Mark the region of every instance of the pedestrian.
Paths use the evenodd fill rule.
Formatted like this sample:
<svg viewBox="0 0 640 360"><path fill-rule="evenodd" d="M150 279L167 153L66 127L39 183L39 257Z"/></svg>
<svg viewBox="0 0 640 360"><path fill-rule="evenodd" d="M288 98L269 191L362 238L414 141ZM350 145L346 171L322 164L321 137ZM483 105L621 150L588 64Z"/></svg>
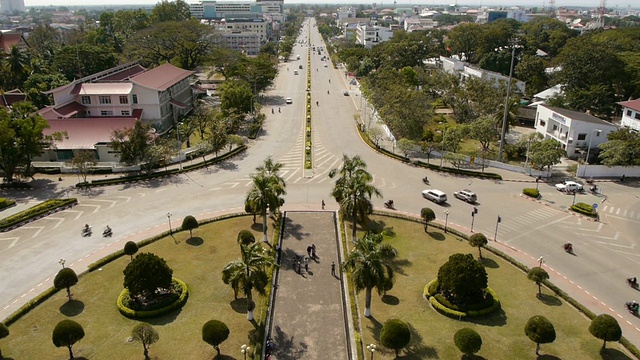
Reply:
<svg viewBox="0 0 640 360"><path fill-rule="evenodd" d="M312 244L311 247L311 255L310 253L311 258L315 259L316 257L316 248L315 244Z"/></svg>
<svg viewBox="0 0 640 360"><path fill-rule="evenodd" d="M292 269L294 269L295 271L296 266L296 262L297 260L295 255L294 255L291 260L292 265Z"/></svg>
<svg viewBox="0 0 640 360"><path fill-rule="evenodd" d="M312 254L313 248L310 244L307 248L307 252L309 257L312 257Z"/></svg>
<svg viewBox="0 0 640 360"><path fill-rule="evenodd" d="M309 265L308 266L309 262L309 259L308 257L304 259L305 266L305 270L308 274L309 269L308 271Z"/></svg>
<svg viewBox="0 0 640 360"><path fill-rule="evenodd" d="M335 262L332 262L331 265L331 275L335 277L336 275L335 270L335 266L336 268Z"/></svg>
<svg viewBox="0 0 640 360"><path fill-rule="evenodd" d="M323 211L325 208L325 204L324 200L322 200L321 204L322 206Z"/></svg>

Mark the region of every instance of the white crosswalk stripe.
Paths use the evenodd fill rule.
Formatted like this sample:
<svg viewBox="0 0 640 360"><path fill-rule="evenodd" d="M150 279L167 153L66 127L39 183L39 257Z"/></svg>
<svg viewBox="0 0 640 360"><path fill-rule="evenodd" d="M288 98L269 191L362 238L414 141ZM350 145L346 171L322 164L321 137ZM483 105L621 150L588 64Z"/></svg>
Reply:
<svg viewBox="0 0 640 360"><path fill-rule="evenodd" d="M512 218L501 215L501 222L498 228L498 238L513 232L520 232L533 225L553 217L557 217L558 215L564 213L560 210L549 207L544 207ZM495 226L491 229L483 229L486 234L494 234L495 230Z"/></svg>
<svg viewBox="0 0 640 360"><path fill-rule="evenodd" d="M597 210L603 214L609 214L617 217L630 219L635 220L640 220L640 211L636 211L607 205L603 205Z"/></svg>

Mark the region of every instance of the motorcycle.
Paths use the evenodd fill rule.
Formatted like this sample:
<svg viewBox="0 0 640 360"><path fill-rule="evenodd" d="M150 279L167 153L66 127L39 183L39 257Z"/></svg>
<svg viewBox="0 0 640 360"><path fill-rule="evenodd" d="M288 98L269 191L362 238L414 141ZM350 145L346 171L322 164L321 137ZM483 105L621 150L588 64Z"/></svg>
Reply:
<svg viewBox="0 0 640 360"><path fill-rule="evenodd" d="M640 304L639 304L634 301L630 302L626 302L625 305L628 311L632 314L636 316L638 316L638 311L640 307Z"/></svg>
<svg viewBox="0 0 640 360"><path fill-rule="evenodd" d="M107 226L104 230L103 233L103 237L111 237L112 235L112 230L111 228Z"/></svg>
<svg viewBox="0 0 640 360"><path fill-rule="evenodd" d="M590 190L593 195L597 195L598 193L598 189L596 185L594 185L590 187Z"/></svg>
<svg viewBox="0 0 640 360"><path fill-rule="evenodd" d="M389 200L384 203L384 207L390 209L394 210L395 208L394 209L394 204L393 200Z"/></svg>
<svg viewBox="0 0 640 360"><path fill-rule="evenodd" d="M626 280L628 285L633 288L636 289L638 289L638 283L636 278L627 278Z"/></svg>
<svg viewBox="0 0 640 360"><path fill-rule="evenodd" d="M83 237L88 237L92 235L92 231L91 227L84 227L81 233Z"/></svg>
<svg viewBox="0 0 640 360"><path fill-rule="evenodd" d="M429 182L428 177L425 176L422 180L424 184L429 185Z"/></svg>
<svg viewBox="0 0 640 360"><path fill-rule="evenodd" d="M563 245L563 249L568 253L573 254L573 250L572 245L571 243L566 243Z"/></svg>

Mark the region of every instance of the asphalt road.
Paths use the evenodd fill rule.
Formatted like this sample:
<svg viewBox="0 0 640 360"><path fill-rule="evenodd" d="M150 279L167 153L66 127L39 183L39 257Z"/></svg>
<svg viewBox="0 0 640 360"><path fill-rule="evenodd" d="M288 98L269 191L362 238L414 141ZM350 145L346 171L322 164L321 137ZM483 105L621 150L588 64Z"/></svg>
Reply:
<svg viewBox="0 0 640 360"><path fill-rule="evenodd" d="M555 191L552 185L540 184L543 201L536 202L520 197L521 188L533 186L522 182L481 180L448 175L409 166L376 153L359 139L353 117L362 106L358 88L350 89L344 72L324 63L316 53L312 55L313 177L303 177L304 129L307 47L297 44L290 58L300 55L302 60L281 63L273 88L267 91L262 111L267 116L262 133L242 155L209 168L150 182L71 191L70 195L79 199L80 205L0 235L0 318L4 318L31 298L50 286L62 258L78 272L83 271L89 263L122 246L127 240L139 240L168 229L168 212L174 227L187 215L203 218L224 213L242 211L252 172L269 156L285 164L282 174L287 184L285 210L319 208L323 199L329 209L337 209L337 204L328 196L334 181L328 178L328 171L341 165L343 154L361 156L374 176L374 184L385 196L372 202L380 209L385 199L393 199L399 212L418 214L423 206L433 207L439 220L445 220L445 210L449 211L448 222L462 228L471 228L472 206L452 197L452 192L467 187L478 194L478 213L474 219L474 230L493 238L498 215L502 218L497 234L498 240L518 250L529 259L528 266L534 266L541 255L554 281L568 293L584 301L596 313L609 312L618 315L626 337L640 346L640 319L631 316L624 310L624 302L640 298L640 294L626 285L624 278L640 274L640 249L636 245L640 224L640 204L636 183L604 183L603 188L608 200L588 194L578 195L576 201L600 204L601 224L566 213L574 198ZM34 191L3 193L20 202L14 211L52 197L67 197L66 189L78 180L72 176L60 182L53 178L38 177L36 184L40 187ZM419 193L427 187L420 180L427 174L433 187L449 194L449 201L442 206L427 202ZM84 238L79 233L85 223L91 224L95 231L92 237ZM105 239L100 236L101 230L107 223L114 229L114 237ZM560 247L567 240L574 244L575 256L567 254ZM507 180L533 180L523 175L501 172ZM317 28L312 28L311 44L322 45ZM301 63L304 67L296 76L293 72ZM285 104L286 97L292 97L293 104Z"/></svg>

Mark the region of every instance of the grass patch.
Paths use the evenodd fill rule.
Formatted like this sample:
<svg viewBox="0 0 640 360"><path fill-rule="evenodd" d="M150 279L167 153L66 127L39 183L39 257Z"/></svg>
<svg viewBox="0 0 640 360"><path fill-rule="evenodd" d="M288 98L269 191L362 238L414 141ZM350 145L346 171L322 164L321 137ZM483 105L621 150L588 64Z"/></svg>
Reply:
<svg viewBox="0 0 640 360"><path fill-rule="evenodd" d="M201 327L207 320L216 319L225 322L230 330L230 336L221 346L221 353L237 357L241 344L247 344L256 349L252 342L254 325L246 320L245 298L234 301L233 290L221 281L221 269L230 261L240 257L240 251L235 239L240 229L250 229L258 240L262 237L260 224L252 228L252 217L244 216L203 225L193 231L193 239L188 241L189 231L174 233L175 239L168 237L141 248L140 252L151 252L165 259L174 272L174 276L184 281L189 288L189 299L182 309L160 317L146 320L159 332L160 340L149 348L151 357L165 359L212 359L216 351L201 339ZM74 301L67 303L65 290L57 293L10 326L10 335L2 340L3 356L16 359L41 359L64 358L68 353L66 348L56 348L51 341L52 330L58 322L64 319L71 319L83 325L86 336L74 346L74 355L90 359L126 359L143 358L141 344L126 342L133 327L140 322L121 316L115 303L122 289L123 270L130 260L128 256L123 256L106 265L102 269L85 274L72 289ZM258 327L265 321L259 317L265 312L261 305L264 299L254 292L254 300L258 306L255 312Z"/></svg>
<svg viewBox="0 0 640 360"><path fill-rule="evenodd" d="M428 235L421 224L388 217L372 216L373 221L385 228L385 240L399 251L396 263L397 278L393 289L383 298L374 295L372 302L373 319L362 318L363 332L363 344L378 343L382 325L389 319L397 318L411 324L412 338L408 351L403 352L403 359L458 359L462 356L452 341L455 332L464 327L472 328L481 335L483 342L482 348L478 355L486 359L535 359L535 345L524 333L524 327L530 316L543 315L551 321L556 329L557 337L555 343L541 345L541 354L550 355L560 359L630 359L621 345L615 342L607 345L613 349L601 356L599 350L603 343L588 333L589 320L546 288L541 299L536 298L537 288L533 282L528 280L525 273L490 252L482 252L489 279L489 285L499 296L503 308L496 315L460 321L448 318L434 311L423 296L425 285L436 277L439 267L447 261L450 255L457 252L477 254L477 249L470 247L468 243L431 226ZM375 355L377 359L393 359L395 355L390 351ZM364 310L364 291L358 295L359 308Z"/></svg>

